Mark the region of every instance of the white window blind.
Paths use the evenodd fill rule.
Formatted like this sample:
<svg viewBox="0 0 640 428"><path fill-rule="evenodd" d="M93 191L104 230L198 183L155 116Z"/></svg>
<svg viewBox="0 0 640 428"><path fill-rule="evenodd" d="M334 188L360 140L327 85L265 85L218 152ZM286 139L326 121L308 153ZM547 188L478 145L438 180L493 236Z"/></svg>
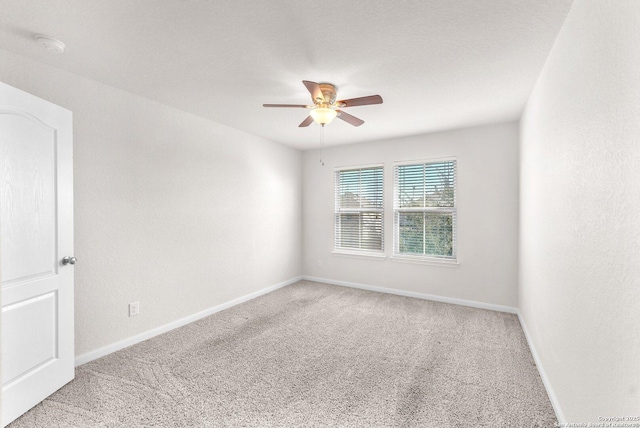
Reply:
<svg viewBox="0 0 640 428"><path fill-rule="evenodd" d="M394 165L394 255L419 258L456 259L456 160Z"/></svg>
<svg viewBox="0 0 640 428"><path fill-rule="evenodd" d="M383 252L383 165L343 169L335 169L335 248L339 250L374 251Z"/></svg>

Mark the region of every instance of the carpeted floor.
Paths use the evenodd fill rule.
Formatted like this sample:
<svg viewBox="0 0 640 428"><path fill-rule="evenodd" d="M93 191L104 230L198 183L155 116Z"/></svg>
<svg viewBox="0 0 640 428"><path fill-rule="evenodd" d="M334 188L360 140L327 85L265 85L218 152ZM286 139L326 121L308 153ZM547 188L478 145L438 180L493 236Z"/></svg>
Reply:
<svg viewBox="0 0 640 428"><path fill-rule="evenodd" d="M77 368L74 380L9 426L13 428L34 427L280 427L303 426L378 427L553 427L556 419L516 316L509 314L310 282L302 281Z"/></svg>

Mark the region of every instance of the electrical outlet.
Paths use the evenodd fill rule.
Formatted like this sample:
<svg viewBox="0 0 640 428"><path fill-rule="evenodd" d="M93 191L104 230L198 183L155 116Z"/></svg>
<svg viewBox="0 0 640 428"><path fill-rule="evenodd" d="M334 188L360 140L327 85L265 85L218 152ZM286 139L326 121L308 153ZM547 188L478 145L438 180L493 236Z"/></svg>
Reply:
<svg viewBox="0 0 640 428"><path fill-rule="evenodd" d="M140 309L139 302L135 301L137 302L130 303L129 306L129 317L131 317L139 315L140 311Z"/></svg>
<svg viewBox="0 0 640 428"><path fill-rule="evenodd" d="M318 267L322 267L323 265L323 261L320 259L318 259L317 264Z"/></svg>

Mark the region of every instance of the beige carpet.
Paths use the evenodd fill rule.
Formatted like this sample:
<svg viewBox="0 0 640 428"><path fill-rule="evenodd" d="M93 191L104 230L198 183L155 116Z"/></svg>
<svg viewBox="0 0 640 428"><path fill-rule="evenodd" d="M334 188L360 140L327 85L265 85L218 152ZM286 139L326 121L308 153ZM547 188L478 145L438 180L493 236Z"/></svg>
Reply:
<svg viewBox="0 0 640 428"><path fill-rule="evenodd" d="M515 315L302 281L77 368L75 380L11 424L10 428L35 427L256 427L325 426L358 427L554 427L555 417L518 321Z"/></svg>

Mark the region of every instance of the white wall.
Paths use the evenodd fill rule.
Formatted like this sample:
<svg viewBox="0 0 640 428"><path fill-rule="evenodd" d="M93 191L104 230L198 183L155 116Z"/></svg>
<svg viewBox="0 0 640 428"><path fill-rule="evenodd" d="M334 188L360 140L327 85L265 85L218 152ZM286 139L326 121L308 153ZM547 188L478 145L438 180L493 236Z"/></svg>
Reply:
<svg viewBox="0 0 640 428"><path fill-rule="evenodd" d="M515 307L517 303L518 170L518 123L509 123L397 139L325 148L325 167L319 164L320 151L316 150L303 152L303 275L399 290ZM456 157L458 162L458 235L457 243L459 266L453 267L400 263L389 259L357 258L332 254L334 242L334 167L341 167L383 163L385 167L385 250L387 257L392 253L393 195L393 161L430 159L438 157ZM322 267L318 267L318 260L322 260ZM326 141L330 141L329 129Z"/></svg>
<svg viewBox="0 0 640 428"><path fill-rule="evenodd" d="M76 257L76 355L83 354L200 311L300 275L301 233L301 156L300 152L49 66L0 50L0 80L71 110L74 116L75 233ZM133 301L140 301L141 316L127 318L127 304Z"/></svg>
<svg viewBox="0 0 640 428"><path fill-rule="evenodd" d="M576 0L538 81L521 121L521 157L520 310L564 416L570 422L597 422L599 416L640 416L640 21L640 3L636 0Z"/></svg>

